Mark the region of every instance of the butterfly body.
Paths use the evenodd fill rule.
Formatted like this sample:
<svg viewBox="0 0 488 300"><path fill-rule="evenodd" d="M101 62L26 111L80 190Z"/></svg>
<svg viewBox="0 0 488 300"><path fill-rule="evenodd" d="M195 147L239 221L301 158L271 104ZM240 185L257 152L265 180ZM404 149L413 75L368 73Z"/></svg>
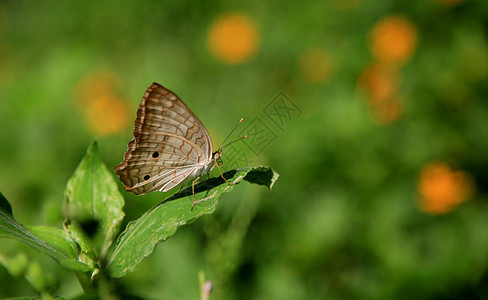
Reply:
<svg viewBox="0 0 488 300"><path fill-rule="evenodd" d="M129 142L127 151L122 162L116 166L115 170L126 190L138 195L142 195L154 191L168 191L182 183L210 172L220 158L221 148L213 154L211 137L203 125L188 107L174 93L154 82L146 91L139 107L134 130L134 138Z"/></svg>

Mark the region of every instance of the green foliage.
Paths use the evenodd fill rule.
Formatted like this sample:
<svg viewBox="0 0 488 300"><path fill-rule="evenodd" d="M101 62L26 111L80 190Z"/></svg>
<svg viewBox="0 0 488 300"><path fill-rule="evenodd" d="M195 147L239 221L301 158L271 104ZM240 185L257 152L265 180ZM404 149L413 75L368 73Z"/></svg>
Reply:
<svg viewBox="0 0 488 300"><path fill-rule="evenodd" d="M101 271L103 276L122 277L129 271L133 271L145 256L150 255L157 244L176 233L178 227L193 221L203 215L213 213L222 194L232 191L235 185L244 180L271 188L279 177L270 167L245 168L227 172L223 176L233 185L229 185L222 177L209 179L196 185L194 196L190 187L174 195L151 209L138 219L129 223L124 231L119 237L111 255L107 256L108 251L119 231L119 227L124 215L122 208L125 202L117 188L117 184L100 159L97 143L93 142L89 147L85 156L68 182L65 193L66 197L65 208L67 216L63 229L46 226L34 226L24 227L14 220L10 203L0 193L0 238L14 238L49 255L61 265L76 272L85 291L92 291L96 286ZM25 276L37 291L43 293L46 285L42 279L42 272L36 272L38 265L31 263ZM95 235L90 235L82 226L95 219L97 227ZM14 274L24 273L20 271L14 271L19 264L3 259L3 264ZM193 195L198 203L193 207Z"/></svg>
<svg viewBox="0 0 488 300"><path fill-rule="evenodd" d="M137 220L129 223L126 229L119 237L114 251L107 263L108 272L114 277L124 276L127 271L132 271L140 262L143 258L151 254L156 244L173 235L179 227L193 221L203 215L213 213L220 197L225 193L232 191L234 186L226 183L222 177L210 179L195 185L195 198L205 201L197 203L192 210L193 195L191 186L169 198L147 212ZM230 182L237 185L242 179L272 188L279 175L268 167L257 167L255 168L247 168L226 172L223 176Z"/></svg>
<svg viewBox="0 0 488 300"><path fill-rule="evenodd" d="M4 1L0 4L0 189L10 203L17 223L62 228L65 215L62 200L66 184L95 135L101 150L101 157L109 172L120 163L132 134L136 110L145 89L155 81L174 91L192 110L209 131L217 147L238 119L245 117L232 140L248 129L267 129L265 138L244 140L223 149L224 172L244 166L270 165L281 175L273 191L245 183L226 195L215 212L195 221L192 226L184 226L139 263L136 270L112 281L117 287L151 299L197 299L200 270L213 285L211 299L488 299L488 131L486 127L488 116L488 0L396 1L335 0L282 2L277 0L244 2L216 1L125 1ZM25 253L27 260L18 259L19 277L12 278L9 268L0 267L0 298L36 294L22 274L29 262L39 263L44 273L60 279L50 287L51 294L73 298L83 293L78 278L90 286L91 276L76 276L49 257L14 239L0 239L0 254L17 262L17 253ZM258 35L257 51L245 63L229 65L216 58L209 47L209 33L216 20L231 13L243 14L255 22ZM419 187L423 168L433 162L448 164L455 180L461 172L472 180L471 196L442 214L425 212ZM105 268L117 242L99 220L81 217L64 222L81 261L91 269ZM372 51L376 25L392 17L407 20L416 35L410 36L411 49L405 52L405 27L391 25L386 32L384 48L405 56L385 67L378 51ZM116 181L125 201L121 231L170 195L158 192L139 197L125 192ZM271 103L282 90L302 113L284 110L273 111ZM7 204L0 228L17 231L4 215L11 215ZM440 182L438 192L452 194L452 185ZM386 102L374 101L367 92L386 95ZM119 129L108 134L93 129L110 130L115 123ZM367 71L383 70L367 80ZM104 242L112 239L112 245L103 253ZM205 207L210 203L201 202L194 208ZM188 198L176 200L188 206ZM378 121L378 112L388 119ZM221 43L233 47L242 43ZM219 177L216 169L211 177Z"/></svg>
<svg viewBox="0 0 488 300"><path fill-rule="evenodd" d="M68 219L65 223L68 231L81 247L81 252L88 253L94 251L87 241L90 238L95 241L99 256L104 257L117 234L124 215L122 209L124 204L124 200L112 175L101 161L98 149L97 143L95 142L90 145L84 158L81 162L73 175L68 182L65 193L66 198L65 209ZM86 237L80 230L80 224L88 224L94 221L97 229L94 237Z"/></svg>
<svg viewBox="0 0 488 300"><path fill-rule="evenodd" d="M25 243L45 253L50 256L62 265L73 270L82 272L90 270L89 266L77 260L76 245L63 230L44 226L32 227L25 227L15 221L9 204L3 195L0 194L1 209L0 210L0 237L16 239Z"/></svg>

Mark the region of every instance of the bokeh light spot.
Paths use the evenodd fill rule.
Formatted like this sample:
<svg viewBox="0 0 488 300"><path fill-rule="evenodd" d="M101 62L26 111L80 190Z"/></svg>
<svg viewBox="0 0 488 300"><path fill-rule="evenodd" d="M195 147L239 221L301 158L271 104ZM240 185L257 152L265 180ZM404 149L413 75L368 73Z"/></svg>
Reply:
<svg viewBox="0 0 488 300"><path fill-rule="evenodd" d="M73 97L79 109L83 112L86 121L91 131L96 135L107 135L120 132L128 126L129 122L129 112L130 108L127 102L116 96L118 91L119 83L118 78L106 71L101 71L87 76L80 80L74 90Z"/></svg>
<svg viewBox="0 0 488 300"><path fill-rule="evenodd" d="M120 132L120 131L126 127L129 113L128 105L119 98L110 96L102 96L93 101L87 108L86 111L87 120L90 127L97 135L106 135Z"/></svg>
<svg viewBox="0 0 488 300"><path fill-rule="evenodd" d="M395 93L396 93L400 84L400 80L398 72L395 68L391 68L385 65L381 64L375 64L363 72L359 78L358 82L359 88L365 92L368 95L371 102L376 103L381 101L386 98L391 97Z"/></svg>
<svg viewBox="0 0 488 300"><path fill-rule="evenodd" d="M376 59L381 62L385 63L402 65L411 57L417 45L417 31L415 26L408 20L403 17L397 16L389 16L379 21L372 29L369 41L370 50Z"/></svg>
<svg viewBox="0 0 488 300"><path fill-rule="evenodd" d="M460 171L452 171L450 167L444 163L429 163L421 171L418 187L420 195L419 205L422 211L432 214L440 214L449 212L458 206L457 205L467 200L473 194L474 186L472 178L467 173Z"/></svg>
<svg viewBox="0 0 488 300"><path fill-rule="evenodd" d="M243 14L235 13L229 13L219 17L212 25L208 35L208 43L210 50L215 57L221 61L228 64L238 64L247 61L256 51L260 42L259 34L255 24L251 18Z"/></svg>
<svg viewBox="0 0 488 300"><path fill-rule="evenodd" d="M73 97L78 105L82 107L88 105L97 98L101 96L113 95L120 87L120 83L118 78L113 74L107 71L103 70L89 74L81 79L76 86L74 90Z"/></svg>
<svg viewBox="0 0 488 300"><path fill-rule="evenodd" d="M399 85L401 80L397 69L383 64L375 64L362 73L358 81L358 87L365 93L375 122L382 125L390 124L400 118L403 112L403 101L398 94Z"/></svg>

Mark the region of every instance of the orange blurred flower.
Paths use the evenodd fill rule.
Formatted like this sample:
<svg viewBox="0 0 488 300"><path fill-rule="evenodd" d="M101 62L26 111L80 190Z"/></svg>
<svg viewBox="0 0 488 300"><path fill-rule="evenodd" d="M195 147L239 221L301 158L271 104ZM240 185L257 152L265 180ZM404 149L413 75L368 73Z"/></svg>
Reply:
<svg viewBox="0 0 488 300"><path fill-rule="evenodd" d="M97 71L86 76L79 81L74 90L73 95L77 105L83 107L89 104L96 99L101 96L105 96L114 94L116 90L120 89L120 83L117 77L113 74L107 71Z"/></svg>
<svg viewBox="0 0 488 300"><path fill-rule="evenodd" d="M461 171L452 171L448 165L444 163L429 163L421 171L418 187L420 194L419 207L425 212L432 214L440 214L449 212L459 204L467 200L472 195L474 188L474 184L472 179L468 174Z"/></svg>
<svg viewBox="0 0 488 300"><path fill-rule="evenodd" d="M377 64L363 72L358 81L359 87L367 93L369 103L376 120L383 124L388 124L396 120L402 115L403 109L403 102L399 96L398 91L400 84L400 68L412 55L417 45L417 32L415 27L411 22L404 18L399 16L390 16L378 21L371 31L369 41L370 50L378 62Z"/></svg>
<svg viewBox="0 0 488 300"><path fill-rule="evenodd" d="M299 59L299 66L301 71L305 77L308 81L317 83L325 80L330 75L332 68L332 61L329 55L326 51L319 49L309 49L304 51L301 55Z"/></svg>
<svg viewBox="0 0 488 300"><path fill-rule="evenodd" d="M87 106L85 111L88 124L95 133L101 135L106 135L119 132L126 127L129 115L127 104L116 97L106 95L98 97Z"/></svg>
<svg viewBox="0 0 488 300"><path fill-rule="evenodd" d="M384 99L390 97L396 93L400 84L400 79L396 68L392 68L388 66L383 64L377 63L369 68L360 75L358 82L359 87L370 96L371 103L376 103L380 102Z"/></svg>
<svg viewBox="0 0 488 300"><path fill-rule="evenodd" d="M399 16L389 16L376 23L371 32L370 39L369 38L370 50L376 59L384 63L400 65L404 64L412 55L417 45L417 31L415 27L411 22L404 18Z"/></svg>
<svg viewBox="0 0 488 300"><path fill-rule="evenodd" d="M358 87L366 93L369 105L376 120L381 124L388 124L398 119L402 115L403 109L403 102L398 95L398 90L401 80L399 77L397 68L393 68L387 65L377 63L362 73L358 81Z"/></svg>
<svg viewBox="0 0 488 300"><path fill-rule="evenodd" d="M129 104L116 96L119 86L118 78L109 72L101 71L84 77L77 85L74 90L73 97L78 107L84 114L87 123L92 131L97 135L106 135L119 132L126 128L129 123Z"/></svg>
<svg viewBox="0 0 488 300"><path fill-rule="evenodd" d="M219 17L213 24L208 35L208 45L213 55L224 63L233 64L239 64L249 59L256 51L260 43L260 39L258 31L252 19L243 14L235 13L229 13Z"/></svg>

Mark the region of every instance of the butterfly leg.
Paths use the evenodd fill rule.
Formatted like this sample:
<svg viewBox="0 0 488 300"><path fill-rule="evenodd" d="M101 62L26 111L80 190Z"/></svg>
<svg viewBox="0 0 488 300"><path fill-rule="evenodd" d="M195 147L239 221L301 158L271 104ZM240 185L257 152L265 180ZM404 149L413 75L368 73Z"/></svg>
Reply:
<svg viewBox="0 0 488 300"><path fill-rule="evenodd" d="M201 201L195 201L194 197L195 193L194 186L195 186L195 182L199 180L200 176L198 176L194 181L193 179L192 186L192 194L193 196L192 201L192 205L191 209L192 211L196 203L197 203Z"/></svg>
<svg viewBox="0 0 488 300"><path fill-rule="evenodd" d="M217 193L217 191L213 191L215 192L211 195L207 197L194 201L194 205L196 205L196 204L201 202L206 201L214 197L215 197L215 196Z"/></svg>
<svg viewBox="0 0 488 300"><path fill-rule="evenodd" d="M219 163L216 163L216 164L218 168L222 178L229 184L231 185L235 185L235 183L230 182L224 177L220 166Z"/></svg>

